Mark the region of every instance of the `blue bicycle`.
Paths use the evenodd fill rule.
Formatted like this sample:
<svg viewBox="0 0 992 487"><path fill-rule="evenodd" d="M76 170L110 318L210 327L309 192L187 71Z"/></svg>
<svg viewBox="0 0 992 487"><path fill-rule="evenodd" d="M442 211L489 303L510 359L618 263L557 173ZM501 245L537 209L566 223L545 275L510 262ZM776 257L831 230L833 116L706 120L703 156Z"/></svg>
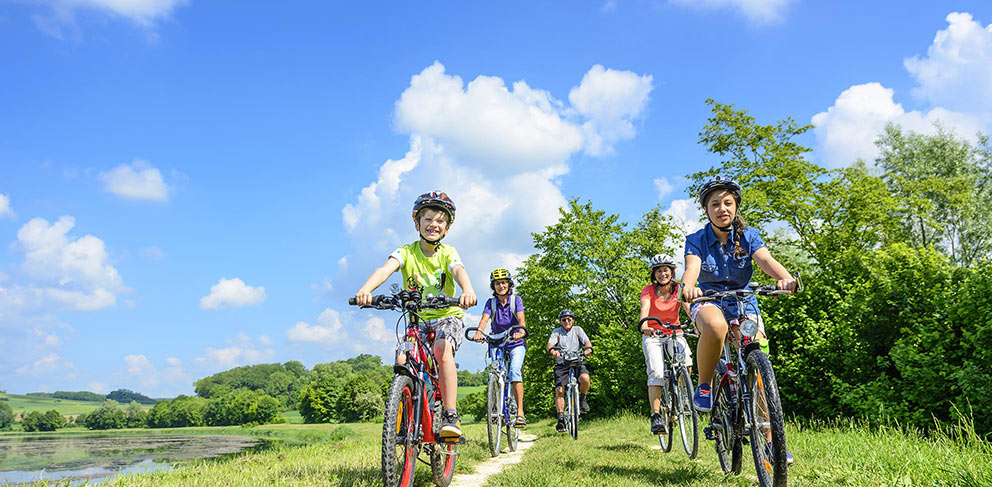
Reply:
<svg viewBox="0 0 992 487"><path fill-rule="evenodd" d="M489 347L487 354L487 367L489 378L487 389L486 421L487 425L490 452L492 457L496 457L501 451L500 445L502 433L505 428L509 448L511 452L516 450L520 430L516 426L517 403L513 397L510 383L507 379L509 372L509 362L507 353L504 346L518 330L523 332L523 339L527 336L527 328L517 324L505 331L491 336L477 327L472 327L465 330L466 339L472 340L471 334L480 331Z"/></svg>

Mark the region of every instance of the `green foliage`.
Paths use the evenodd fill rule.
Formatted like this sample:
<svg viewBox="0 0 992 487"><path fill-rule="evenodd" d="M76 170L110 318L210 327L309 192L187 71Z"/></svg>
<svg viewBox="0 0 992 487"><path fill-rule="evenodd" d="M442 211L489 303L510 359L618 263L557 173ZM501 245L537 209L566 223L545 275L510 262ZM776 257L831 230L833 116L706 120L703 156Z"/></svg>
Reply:
<svg viewBox="0 0 992 487"><path fill-rule="evenodd" d="M471 393L462 398L458 402L458 410L461 415L469 415L473 417L477 420L484 418L486 414L486 403L487 399L486 390L484 390Z"/></svg>
<svg viewBox="0 0 992 487"><path fill-rule="evenodd" d="M138 428L147 427L148 417L148 413L137 401L132 401L125 410L126 422L126 426L129 428Z"/></svg>
<svg viewBox="0 0 992 487"><path fill-rule="evenodd" d="M485 386L488 382L488 374L484 369L473 373L467 370L458 370L457 374L458 376L458 386Z"/></svg>
<svg viewBox="0 0 992 487"><path fill-rule="evenodd" d="M195 381L195 391L198 396L208 399L221 396L239 389L246 389L254 391L261 391L280 401L282 407L296 409L300 390L308 383L308 373L302 364L297 361L291 361L283 364L262 364L239 367L225 371Z"/></svg>
<svg viewBox="0 0 992 487"><path fill-rule="evenodd" d="M181 395L173 399L159 402L149 411L147 422L149 427L158 428L175 427L206 426L205 415L209 400L203 398Z"/></svg>
<svg viewBox="0 0 992 487"><path fill-rule="evenodd" d="M118 389L107 394L106 399L112 400L118 403L130 403L132 400L142 404L154 405L157 401L142 394L126 389Z"/></svg>
<svg viewBox="0 0 992 487"><path fill-rule="evenodd" d="M9 430L13 426L15 414L10 405L5 402L0 401L0 431Z"/></svg>
<svg viewBox="0 0 992 487"><path fill-rule="evenodd" d="M121 410L117 401L108 398L101 407L86 415L85 421L84 425L89 429L95 430L118 429L126 427L128 422L125 412Z"/></svg>
<svg viewBox="0 0 992 487"><path fill-rule="evenodd" d="M44 413L37 411L33 411L24 416L21 421L21 425L24 431L28 432L43 431L53 431L65 427L66 421L64 417L56 410L50 410Z"/></svg>
<svg viewBox="0 0 992 487"><path fill-rule="evenodd" d="M344 385L343 394L339 401L339 407L341 415L346 422L367 421L383 415L385 404L381 386L376 384L369 376L358 374L353 377Z"/></svg>
<svg viewBox="0 0 992 487"><path fill-rule="evenodd" d="M368 420L382 415L384 407L385 395L392 377L391 367L382 365L381 360L378 356L363 354L351 359L315 365L310 374L310 382L301 392L299 398L299 410L306 423L315 423Z"/></svg>
<svg viewBox="0 0 992 487"><path fill-rule="evenodd" d="M86 391L78 391L74 392L64 391L56 391L51 396L57 399L61 399L83 401L96 401L103 402L107 397L104 395Z"/></svg>
<svg viewBox="0 0 992 487"><path fill-rule="evenodd" d="M280 404L278 400L259 390L240 389L209 400L205 413L204 420L207 425L216 426L275 423L282 422L280 411Z"/></svg>
<svg viewBox="0 0 992 487"><path fill-rule="evenodd" d="M678 240L674 225L657 208L651 209L633 229L616 216L594 209L590 203L582 204L572 200L567 209L562 209L559 221L534 236L537 253L529 257L518 272L519 286L517 291L527 303L529 332L540 349L557 324L557 313L564 308L572 309L577 314L576 324L584 329L594 346L594 354L587 359L592 379L589 401L594 415L611 414L637 404L646 406L646 374L638 334L632 329L638 318L640 290L647 284L646 259L657 253L672 253L671 243ZM528 353L525 358L525 402L528 410L546 414L553 414L552 359L547 353Z"/></svg>

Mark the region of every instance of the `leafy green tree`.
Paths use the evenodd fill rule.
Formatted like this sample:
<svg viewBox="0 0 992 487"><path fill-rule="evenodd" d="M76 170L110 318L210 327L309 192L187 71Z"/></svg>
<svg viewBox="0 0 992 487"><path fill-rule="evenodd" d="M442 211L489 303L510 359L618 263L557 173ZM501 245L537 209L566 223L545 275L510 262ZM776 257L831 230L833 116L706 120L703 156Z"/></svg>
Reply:
<svg viewBox="0 0 992 487"><path fill-rule="evenodd" d="M157 401L142 394L126 389L118 389L107 394L106 399L113 400L118 403L128 403L132 401L136 401L142 404L147 404L151 405L156 403Z"/></svg>
<svg viewBox="0 0 992 487"><path fill-rule="evenodd" d="M284 364L261 364L239 367L225 371L197 380L195 384L195 391L198 396L208 399L225 395L239 389L260 390L277 399L287 408L296 408L300 390L305 386L308 381L306 369L297 361L291 361Z"/></svg>
<svg viewBox="0 0 992 487"><path fill-rule="evenodd" d="M66 423L64 418L58 411L53 409L43 413L39 411L33 411L24 416L21 421L22 428L27 432L42 431L53 431L64 427Z"/></svg>
<svg viewBox="0 0 992 487"><path fill-rule="evenodd" d="M89 401L98 401L103 402L107 396L87 391L78 391L74 392L66 391L57 391L53 394L53 398L70 400Z"/></svg>
<svg viewBox="0 0 992 487"><path fill-rule="evenodd" d="M126 422L126 426L129 428L138 428L147 427L148 413L137 401L132 401L125 410Z"/></svg>
<svg viewBox="0 0 992 487"><path fill-rule="evenodd" d="M149 426L155 428L201 426L206 425L205 417L208 404L208 399L180 395L173 399L159 402L151 410L147 421Z"/></svg>
<svg viewBox="0 0 992 487"><path fill-rule="evenodd" d="M127 417L124 411L121 410L117 401L108 398L102 406L87 415L85 425L89 429L97 430L112 429L119 429L127 426Z"/></svg>
<svg viewBox="0 0 992 487"><path fill-rule="evenodd" d="M352 366L345 362L340 361L315 365L310 375L312 381L300 392L299 410L306 423L338 422L343 420L338 403L343 393L344 386L354 373Z"/></svg>
<svg viewBox="0 0 992 487"><path fill-rule="evenodd" d="M458 409L460 414L472 416L477 420L483 420L486 413L486 403L487 399L485 390L471 393L467 395L458 401Z"/></svg>
<svg viewBox="0 0 992 487"><path fill-rule="evenodd" d="M376 384L368 375L355 374L343 387L343 393L337 404L340 416L345 422L367 421L383 415L385 404L385 399L381 386Z"/></svg>
<svg viewBox="0 0 992 487"><path fill-rule="evenodd" d="M281 421L280 408L280 402L260 390L254 391L247 389L239 389L222 396L213 398L209 402L205 412L205 420L208 425L216 426L272 423Z"/></svg>
<svg viewBox="0 0 992 487"><path fill-rule="evenodd" d="M15 415L13 410L9 404L5 401L0 401L0 431L5 430L9 430L13 426L14 420Z"/></svg>

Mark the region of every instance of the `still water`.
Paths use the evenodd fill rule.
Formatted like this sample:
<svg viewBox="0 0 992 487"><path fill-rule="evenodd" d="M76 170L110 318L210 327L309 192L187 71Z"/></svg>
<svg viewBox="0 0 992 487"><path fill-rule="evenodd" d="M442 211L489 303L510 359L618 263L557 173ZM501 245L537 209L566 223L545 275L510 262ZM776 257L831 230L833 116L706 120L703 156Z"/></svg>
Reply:
<svg viewBox="0 0 992 487"><path fill-rule="evenodd" d="M260 446L261 439L245 436L113 436L82 435L78 436L34 436L0 437L0 485L6 483L13 485L40 480L56 480L66 477L72 477L94 483L119 474L169 470L176 464L193 459L210 458L241 452L246 449Z"/></svg>

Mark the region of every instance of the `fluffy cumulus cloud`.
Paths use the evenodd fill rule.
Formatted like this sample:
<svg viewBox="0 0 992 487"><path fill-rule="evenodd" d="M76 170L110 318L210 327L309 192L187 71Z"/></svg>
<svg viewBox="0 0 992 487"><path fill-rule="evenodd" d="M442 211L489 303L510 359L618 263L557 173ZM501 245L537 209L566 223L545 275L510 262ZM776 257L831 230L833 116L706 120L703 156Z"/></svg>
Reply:
<svg viewBox="0 0 992 487"><path fill-rule="evenodd" d="M144 160L136 160L132 163L119 165L109 171L102 173L97 177L104 183L104 190L123 198L135 200L168 201L169 188L164 181L161 172Z"/></svg>
<svg viewBox="0 0 992 487"><path fill-rule="evenodd" d="M673 192L676 188L667 178L663 177L654 180L654 185L658 192L658 198L662 199Z"/></svg>
<svg viewBox="0 0 992 487"><path fill-rule="evenodd" d="M757 25L778 23L782 21L790 4L794 0L670 0L671 3L694 8L710 10L719 9L732 9L742 14L752 23Z"/></svg>
<svg viewBox="0 0 992 487"><path fill-rule="evenodd" d="M54 374L64 373L75 369L74 365L70 362L65 361L59 354L54 352L45 355L32 363L21 367L16 370L17 374L49 377Z"/></svg>
<svg viewBox="0 0 992 487"><path fill-rule="evenodd" d="M220 348L206 347L203 356L195 359L196 364L208 370L221 370L244 365L263 363L274 359L275 355L271 340L267 336L262 335L254 339L243 333L238 333L236 338L226 340L226 347Z"/></svg>
<svg viewBox="0 0 992 487"><path fill-rule="evenodd" d="M143 388L154 388L162 384L173 386L185 386L189 384L190 376L183 371L180 359L172 357L165 359L165 367L157 367L143 354L129 354L124 356L125 368L126 373L132 380L136 380Z"/></svg>
<svg viewBox="0 0 992 487"><path fill-rule="evenodd" d="M653 87L651 75L640 76L629 71L619 71L595 65L584 76L581 83L570 91L568 98L573 107L588 120L583 124L586 152L596 155L612 152L616 142L633 138L636 133L632 120L639 118L646 108L650 93Z"/></svg>
<svg viewBox="0 0 992 487"><path fill-rule="evenodd" d="M15 214L12 209L10 205L10 200L8 195L4 194L0 194L0 219L6 218L13 219L15 218Z"/></svg>
<svg viewBox="0 0 992 487"><path fill-rule="evenodd" d="M340 314L335 310L327 308L318 316L314 325L301 321L296 323L287 333L287 338L290 342L301 343L314 343L328 345L339 343L347 336L342 330L342 324Z"/></svg>
<svg viewBox="0 0 992 487"><path fill-rule="evenodd" d="M211 287L211 293L201 299L200 304L201 309L208 310L221 310L239 308L245 306L256 306L265 301L266 295L264 287L254 287L246 285L240 278L227 279L221 278L218 283Z"/></svg>
<svg viewBox="0 0 992 487"><path fill-rule="evenodd" d="M925 57L915 56L904 61L904 65L918 83L915 94L949 110L992 112L992 24L983 26L969 14L955 12L947 15L948 28L938 31Z"/></svg>

